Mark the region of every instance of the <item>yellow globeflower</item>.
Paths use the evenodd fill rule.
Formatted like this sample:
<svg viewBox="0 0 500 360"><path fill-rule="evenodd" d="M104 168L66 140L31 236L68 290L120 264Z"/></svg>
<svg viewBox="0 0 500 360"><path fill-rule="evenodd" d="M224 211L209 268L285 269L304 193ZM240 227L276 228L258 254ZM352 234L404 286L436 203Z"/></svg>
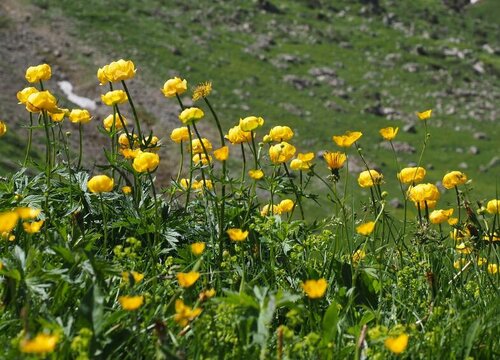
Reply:
<svg viewBox="0 0 500 360"><path fill-rule="evenodd" d="M241 129L239 125L237 125L237 126L230 128L227 135L225 135L225 138L229 140L234 146L234 144L238 144L245 143L251 141L252 137L252 133L250 132L246 132Z"/></svg>
<svg viewBox="0 0 500 360"><path fill-rule="evenodd" d="M414 202L415 206L420 207L421 209L425 208L426 203L428 208L434 208L438 199L439 199L440 195L438 188L433 184L427 183L419 184L413 187L408 190L408 198Z"/></svg>
<svg viewBox="0 0 500 360"><path fill-rule="evenodd" d="M451 208L450 209L444 210L435 210L430 213L429 218L430 222L434 224L440 224L445 222L449 220L455 209Z"/></svg>
<svg viewBox="0 0 500 360"><path fill-rule="evenodd" d="M199 278L200 277L200 273L199 272L191 271L192 272L185 273L181 272L177 273L177 277L179 284L182 288L188 288L192 286Z"/></svg>
<svg viewBox="0 0 500 360"><path fill-rule="evenodd" d="M132 193L132 188L129 186L123 186L121 189L123 194L127 195L131 193Z"/></svg>
<svg viewBox="0 0 500 360"><path fill-rule="evenodd" d="M190 125L198 121L204 117L204 112L199 108L195 107L191 107L183 110L179 116L179 118L183 124L188 125Z"/></svg>
<svg viewBox="0 0 500 360"><path fill-rule="evenodd" d="M120 117L118 114L111 114L104 118L103 121L103 126L109 133L113 128L113 123L114 125L114 130L117 131L123 129L123 125L127 126L127 119L123 116Z"/></svg>
<svg viewBox="0 0 500 360"><path fill-rule="evenodd" d="M192 188L197 191L204 190L205 188L207 189L211 189L213 188L213 184L211 180L201 180L199 181L193 181Z"/></svg>
<svg viewBox="0 0 500 360"><path fill-rule="evenodd" d="M1 212L0 215L0 233L5 233L3 232L9 233L15 228L19 219L19 215L18 212L14 211L9 211L5 212Z"/></svg>
<svg viewBox="0 0 500 360"><path fill-rule="evenodd" d="M491 214L499 214L500 212L500 199L495 199L488 201L486 208L487 212Z"/></svg>
<svg viewBox="0 0 500 360"><path fill-rule="evenodd" d="M195 101L199 100L199 99L208 97L210 94L212 90L212 83L210 82L206 82L198 85L193 92L192 100Z"/></svg>
<svg viewBox="0 0 500 360"><path fill-rule="evenodd" d="M358 181L359 186L363 188L371 187L373 186L381 183L383 179L383 175L378 172L375 170L365 170L359 174Z"/></svg>
<svg viewBox="0 0 500 360"><path fill-rule="evenodd" d="M375 222L371 221L370 222L364 223L360 225L356 228L357 233L363 235L367 236L371 234L373 231L375 227Z"/></svg>
<svg viewBox="0 0 500 360"><path fill-rule="evenodd" d="M430 118L432 113L432 110L428 110L421 112L417 112L417 117L421 120L426 120Z"/></svg>
<svg viewBox="0 0 500 360"><path fill-rule="evenodd" d="M493 264L488 264L487 269L487 271L491 274L497 274L498 272L498 264L492 263Z"/></svg>
<svg viewBox="0 0 500 360"><path fill-rule="evenodd" d="M69 115L69 118L72 123L80 123L85 124L89 122L92 118L90 114L87 110L79 109L72 109Z"/></svg>
<svg viewBox="0 0 500 360"><path fill-rule="evenodd" d="M360 249L359 249L355 251L352 256L352 262L353 264L357 264L361 261L366 257L366 253L364 250Z"/></svg>
<svg viewBox="0 0 500 360"><path fill-rule="evenodd" d="M251 176L249 177L255 180L259 180L263 178L264 176L264 172L260 169L253 169L248 171L248 175Z"/></svg>
<svg viewBox="0 0 500 360"><path fill-rule="evenodd" d="M193 321L197 317L201 314L202 310L201 308L192 309L192 308L184 304L183 299L177 299L175 303L175 309L176 313L174 316L174 321L183 327L187 326L189 322Z"/></svg>
<svg viewBox="0 0 500 360"><path fill-rule="evenodd" d="M69 110L65 109L59 109L63 111L54 113L48 112L48 114L53 122L61 122L67 114L68 116L69 114Z"/></svg>
<svg viewBox="0 0 500 360"><path fill-rule="evenodd" d="M144 278L144 274L134 271L129 271L131 272L126 271L122 272L122 281L125 283L129 284L132 277L134 283L138 283L142 281Z"/></svg>
<svg viewBox="0 0 500 360"><path fill-rule="evenodd" d="M2 121L0 121L0 137L2 137L7 132L7 128L6 124Z"/></svg>
<svg viewBox="0 0 500 360"><path fill-rule="evenodd" d="M242 229L236 228L231 228L226 231L226 232L231 240L234 241L241 242L239 241L244 241L248 236L249 232L247 231L243 231Z"/></svg>
<svg viewBox="0 0 500 360"><path fill-rule="evenodd" d="M209 154L208 157L206 154L202 153L198 154L196 154L194 155L192 160L194 165L207 165L212 162L212 158Z"/></svg>
<svg viewBox="0 0 500 360"><path fill-rule="evenodd" d="M173 142L178 143L189 141L189 131L187 127L180 127L178 128L177 128L172 131L170 137Z"/></svg>
<svg viewBox="0 0 500 360"><path fill-rule="evenodd" d="M112 62L106 66L105 74L109 81L114 82L131 79L135 76L136 69L134 64L131 60L127 60L120 59L120 60Z"/></svg>
<svg viewBox="0 0 500 360"><path fill-rule="evenodd" d="M262 117L250 116L248 117L243 118L245 119L240 119L239 123L239 127L240 127L242 131L252 131L260 127L264 124L264 120Z"/></svg>
<svg viewBox="0 0 500 360"><path fill-rule="evenodd" d="M51 71L51 67L47 64L39 64L41 65L34 66L30 66L26 71L25 77L28 82L32 83L36 83L40 81L48 80L50 79L52 74Z"/></svg>
<svg viewBox="0 0 500 360"><path fill-rule="evenodd" d="M135 171L141 173L148 172L152 172L158 167L160 159L158 154L154 153L147 152L143 152L135 157L132 165Z"/></svg>
<svg viewBox="0 0 500 360"><path fill-rule="evenodd" d="M339 147L349 147L362 136L362 133L358 131L348 131L343 135L337 136L333 136L332 139Z"/></svg>
<svg viewBox="0 0 500 360"><path fill-rule="evenodd" d="M202 137L201 141L197 139L192 140L191 145L191 150L193 154L199 154L204 153L204 147L207 152L208 152L212 151L213 147L211 143L208 139Z"/></svg>
<svg viewBox="0 0 500 360"><path fill-rule="evenodd" d="M174 78L167 80L164 85L162 91L165 97L174 97L177 95L175 94L180 95L184 93L187 89L187 81L182 79L178 77L174 77Z"/></svg>
<svg viewBox="0 0 500 360"><path fill-rule="evenodd" d="M89 180L87 184L87 188L88 188L90 192L94 193L111 192L114 186L114 180L111 178L105 175L96 175Z"/></svg>
<svg viewBox="0 0 500 360"><path fill-rule="evenodd" d="M400 353L404 352L407 347L408 343L409 336L404 333L396 337L389 337L385 340L384 344L387 349L396 354L400 354Z"/></svg>
<svg viewBox="0 0 500 360"><path fill-rule="evenodd" d="M284 163L290 160L294 155L297 149L292 145L284 141L280 143L272 146L271 146L269 150L269 154L271 162L275 164L279 164Z"/></svg>
<svg viewBox="0 0 500 360"><path fill-rule="evenodd" d="M137 134L135 134L134 133L132 141L133 143L131 146L129 139L126 134L127 133L123 133L119 136L118 141L120 147L125 148L132 148L139 145L137 140L138 138Z"/></svg>
<svg viewBox="0 0 500 360"><path fill-rule="evenodd" d="M122 156L127 159L134 159L139 155L143 153L141 149L140 148L132 149L134 150L127 148L122 148L119 150Z"/></svg>
<svg viewBox="0 0 500 360"><path fill-rule="evenodd" d="M294 135L294 134L291 128L287 126L275 126L270 130L269 135L264 136L264 142L274 141L276 142L289 141Z"/></svg>
<svg viewBox="0 0 500 360"><path fill-rule="evenodd" d="M38 354L42 354L49 353L53 352L56 346L59 339L58 335L51 335L42 333L38 333L34 338L30 339L22 339L19 344L19 348L21 352L25 353Z"/></svg>
<svg viewBox="0 0 500 360"><path fill-rule="evenodd" d="M136 296L119 296L118 300L120 304L123 309L129 311L133 311L139 308L143 305L144 301L144 297L143 295L140 295Z"/></svg>
<svg viewBox="0 0 500 360"><path fill-rule="evenodd" d="M215 150L214 151L213 153L215 158L219 161L224 161L228 159L229 153L229 148L228 146L224 146L220 148Z"/></svg>
<svg viewBox="0 0 500 360"><path fill-rule="evenodd" d="M44 222L43 220L39 220L41 221L27 222L23 223L23 227L25 232L31 234L40 232L41 227L43 226Z"/></svg>
<svg viewBox="0 0 500 360"><path fill-rule="evenodd" d="M467 180L467 176L463 173L459 171L452 171L448 173L443 177L442 183L445 188L448 189L454 188L456 186L464 184Z"/></svg>
<svg viewBox="0 0 500 360"><path fill-rule="evenodd" d="M19 101L19 104L26 104L30 95L34 93L37 93L38 91L39 90L34 87L27 87L22 90L18 92L17 92L16 96Z"/></svg>
<svg viewBox="0 0 500 360"><path fill-rule="evenodd" d="M15 210L19 216L22 220L26 220L35 219L41 213L41 209L26 207L20 207L15 209Z"/></svg>
<svg viewBox="0 0 500 360"><path fill-rule="evenodd" d="M284 213L291 212L294 207L295 203L290 199L284 199L277 205L280 213Z"/></svg>
<svg viewBox="0 0 500 360"><path fill-rule="evenodd" d="M41 91L33 93L29 95L26 103L26 107L28 111L33 112L39 112L43 110L55 113L59 112L57 105L57 100L50 92L46 90L47 91Z"/></svg>
<svg viewBox="0 0 500 360"><path fill-rule="evenodd" d="M311 163L315 156L313 152L310 152L305 154L301 153L297 154L297 158L293 160L290 164L290 168L293 170L300 170L305 171L309 170L312 164Z"/></svg>
<svg viewBox="0 0 500 360"><path fill-rule="evenodd" d="M105 94L101 95L101 99L104 104L108 106L111 106L124 103L128 101L128 98L126 92L122 90L112 90L114 91L109 91Z"/></svg>
<svg viewBox="0 0 500 360"><path fill-rule="evenodd" d="M328 286L326 279L322 278L321 278L317 280L308 280L302 283L301 286L304 291L309 298L312 299L316 299L321 298L324 296Z"/></svg>
<svg viewBox="0 0 500 360"><path fill-rule="evenodd" d="M199 297L200 302L203 302L215 296L216 294L216 290L214 289L208 289L210 290L206 290L200 293L198 299Z"/></svg>
<svg viewBox="0 0 500 360"><path fill-rule="evenodd" d="M473 250L473 248L472 247L467 245L463 242L457 245L456 244L455 250L460 253L463 254L471 254Z"/></svg>
<svg viewBox="0 0 500 360"><path fill-rule="evenodd" d="M324 151L323 157L325 160L329 169L333 171L342 168L344 164L347 159L347 157L344 153L338 152L330 152L326 151L325 153Z"/></svg>
<svg viewBox="0 0 500 360"><path fill-rule="evenodd" d="M393 140L396 136L398 132L399 128L397 126L396 128L392 127L385 127L387 128L380 129L379 133L385 140L389 141Z"/></svg>
<svg viewBox="0 0 500 360"><path fill-rule="evenodd" d="M409 168L404 168L399 172L397 176L400 181L405 184L416 183L420 183L424 179L426 174L426 170L422 167L407 167Z"/></svg>
<svg viewBox="0 0 500 360"><path fill-rule="evenodd" d="M270 204L265 204L260 212L261 216L267 216L269 212L270 208ZM272 209L272 215L281 214L281 210L279 206L275 204L273 204Z"/></svg>
<svg viewBox="0 0 500 360"><path fill-rule="evenodd" d="M201 255L204 251L206 247L206 244L203 242L198 242L191 244L190 247L192 253L197 256Z"/></svg>

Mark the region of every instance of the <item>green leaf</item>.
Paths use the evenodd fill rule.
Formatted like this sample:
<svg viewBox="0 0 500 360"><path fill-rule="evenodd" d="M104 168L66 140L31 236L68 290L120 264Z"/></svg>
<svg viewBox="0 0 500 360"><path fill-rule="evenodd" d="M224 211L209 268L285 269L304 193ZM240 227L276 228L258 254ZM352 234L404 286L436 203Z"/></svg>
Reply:
<svg viewBox="0 0 500 360"><path fill-rule="evenodd" d="M322 339L325 344L334 340L337 332L338 315L339 311L337 302L333 301L328 308L323 318L322 327Z"/></svg>

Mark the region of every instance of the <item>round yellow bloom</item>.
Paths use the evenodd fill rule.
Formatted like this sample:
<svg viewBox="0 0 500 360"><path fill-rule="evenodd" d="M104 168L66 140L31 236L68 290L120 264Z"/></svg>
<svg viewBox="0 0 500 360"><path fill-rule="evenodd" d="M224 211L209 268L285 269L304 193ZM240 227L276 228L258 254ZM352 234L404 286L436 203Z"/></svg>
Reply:
<svg viewBox="0 0 500 360"><path fill-rule="evenodd" d="M109 91L105 94L101 95L101 99L104 104L108 106L111 106L124 103L128 101L128 98L126 92L122 90L112 90L114 91Z"/></svg>
<svg viewBox="0 0 500 360"><path fill-rule="evenodd" d="M236 228L231 228L226 231L226 232L231 240L234 241L244 241L248 236L249 232L247 231L243 231L242 229Z"/></svg>
<svg viewBox="0 0 500 360"><path fill-rule="evenodd" d="M19 99L19 104L26 104L27 100L28 102L28 97L32 94L38 92L38 91L39 90L34 87L27 87L22 90L16 93L18 94L16 94L18 101Z"/></svg>
<svg viewBox="0 0 500 360"><path fill-rule="evenodd" d="M457 245L456 244L455 250L460 253L463 254L471 254L473 250L472 247L467 245L463 242Z"/></svg>
<svg viewBox="0 0 500 360"><path fill-rule="evenodd" d="M159 143L159 139L157 136L151 135L153 136L148 136L143 139L142 144L144 148L146 148L145 152L146 151L154 152L159 150L161 143Z"/></svg>
<svg viewBox="0 0 500 360"><path fill-rule="evenodd" d="M308 280L300 284L303 290L310 299L316 299L321 298L324 296L328 286L326 279L322 278L321 278L317 280Z"/></svg>
<svg viewBox="0 0 500 360"><path fill-rule="evenodd" d="M248 117L243 118L245 119L240 119L239 123L239 127L240 127L242 131L252 131L260 127L264 124L264 120L262 117L250 116Z"/></svg>
<svg viewBox="0 0 500 360"><path fill-rule="evenodd" d="M264 176L264 172L260 169L252 169L248 171L248 175L251 176L249 177L255 180L259 180L263 178Z"/></svg>
<svg viewBox="0 0 500 360"><path fill-rule="evenodd" d="M220 148L215 150L214 151L213 153L215 158L219 161L224 161L228 159L229 153L229 148L228 146L224 146Z"/></svg>
<svg viewBox="0 0 500 360"><path fill-rule="evenodd" d="M197 317L201 314L202 310L201 308L192 309L192 308L184 304L183 300L177 298L175 304L175 309L176 313L174 316L174 321L183 327L187 326L189 322L193 321Z"/></svg>
<svg viewBox="0 0 500 360"><path fill-rule="evenodd" d="M65 109L59 109L63 111L54 113L48 112L48 114L53 122L61 122L67 114L68 116L69 114L69 110Z"/></svg>
<svg viewBox="0 0 500 360"><path fill-rule="evenodd" d="M206 244L203 242L197 242L190 245L191 252L196 256L197 256L201 255L204 251L206 247Z"/></svg>
<svg viewBox="0 0 500 360"><path fill-rule="evenodd" d="M292 200L288 199L284 199L277 205L280 213L286 213L292 211L292 208L293 210L295 204Z"/></svg>
<svg viewBox="0 0 500 360"><path fill-rule="evenodd" d="M384 176L375 170L365 170L359 174L358 181L359 186L363 188L371 187L382 182Z"/></svg>
<svg viewBox="0 0 500 360"><path fill-rule="evenodd" d="M269 135L268 135L264 138L264 142L274 141L276 142L289 141L294 135L294 134L291 128L287 126L275 126L270 130Z"/></svg>
<svg viewBox="0 0 500 360"><path fill-rule="evenodd" d="M279 164L284 163L291 159L294 155L297 149L292 145L284 141L280 143L272 146L271 146L269 150L269 154L271 162L275 164Z"/></svg>
<svg viewBox="0 0 500 360"><path fill-rule="evenodd" d="M139 308L143 305L144 301L144 297L143 295L140 295L136 296L120 296L118 300L120 304L123 309L129 311L133 311Z"/></svg>
<svg viewBox="0 0 500 360"><path fill-rule="evenodd" d="M230 128L227 135L224 137L227 139L234 145L235 144L239 144L251 141L252 137L252 136L251 132L247 132L243 131L237 124L237 126Z"/></svg>
<svg viewBox="0 0 500 360"><path fill-rule="evenodd" d="M44 222L43 220L39 220L41 221L27 222L23 223L23 228L25 232L31 234L40 232L42 225L43 227Z"/></svg>
<svg viewBox="0 0 500 360"><path fill-rule="evenodd" d="M0 137L5 135L6 131L7 133L7 128L6 124L2 121L0 121Z"/></svg>
<svg viewBox="0 0 500 360"><path fill-rule="evenodd" d="M265 204L260 212L261 216L267 216L269 212L270 208L270 204ZM278 205L274 204L273 203L272 210L272 214L274 215L281 214L281 210Z"/></svg>
<svg viewBox="0 0 500 360"><path fill-rule="evenodd" d="M430 213L429 218L430 222L434 224L440 224L445 222L449 220L454 211L454 209L450 208L452 209L442 210L435 210Z"/></svg>
<svg viewBox="0 0 500 360"><path fill-rule="evenodd" d="M333 136L332 139L339 147L349 147L362 136L362 133L357 131L352 132L348 131L343 135L337 136Z"/></svg>
<svg viewBox="0 0 500 360"><path fill-rule="evenodd" d="M126 272L122 272L122 281L125 283L129 284L131 279L131 277L136 284L140 282L144 279L144 274L134 271L129 271L131 272L124 271Z"/></svg>
<svg viewBox="0 0 500 360"><path fill-rule="evenodd" d="M190 125L198 121L204 117L204 112L199 108L195 107L191 107L183 110L179 116L179 118L183 124L188 125Z"/></svg>
<svg viewBox="0 0 500 360"><path fill-rule="evenodd" d="M487 269L487 271L491 274L497 274L498 272L498 264L492 263L494 264L488 264Z"/></svg>
<svg viewBox="0 0 500 360"><path fill-rule="evenodd" d="M177 143L185 142L189 140L189 131L187 127L181 127L177 128L172 131L170 136L171 140Z"/></svg>
<svg viewBox="0 0 500 360"><path fill-rule="evenodd" d="M40 64L42 65L33 66L29 67L26 71L25 77L28 82L33 83L50 79L52 74L51 71L51 67L47 64Z"/></svg>
<svg viewBox="0 0 500 360"><path fill-rule="evenodd" d="M389 141L393 140L396 136L398 132L399 128L397 126L396 128L392 127L388 127L379 130L380 135L386 140Z"/></svg>
<svg viewBox="0 0 500 360"><path fill-rule="evenodd" d="M450 189L456 186L464 184L467 180L467 176L463 173L459 171L453 171L448 173L444 176L442 181L443 185L446 189Z"/></svg>
<svg viewBox="0 0 500 360"><path fill-rule="evenodd" d="M200 293L198 299L199 297L200 302L203 302L215 296L216 294L216 290L214 289L208 289L210 290L206 290Z"/></svg>
<svg viewBox="0 0 500 360"><path fill-rule="evenodd" d="M123 186L121 189L123 194L128 195L131 193L132 193L132 188L129 186Z"/></svg>
<svg viewBox="0 0 500 360"><path fill-rule="evenodd" d="M114 186L114 180L111 178L105 175L96 175L89 180L87 184L87 188L88 188L90 192L94 193L111 192Z"/></svg>
<svg viewBox="0 0 500 360"><path fill-rule="evenodd" d="M69 113L69 118L72 123L80 123L85 124L89 122L92 118L90 114L87 110L78 109L74 109Z"/></svg>
<svg viewBox="0 0 500 360"><path fill-rule="evenodd" d="M314 152L310 152L305 154L301 153L297 154L297 158L293 160L290 164L290 168L293 170L300 170L305 171L310 169L312 160L314 159Z"/></svg>
<svg viewBox="0 0 500 360"><path fill-rule="evenodd" d="M138 145L138 140L137 142L138 137L137 134L134 134L133 137L133 142L132 147L129 140L129 139L125 133L124 133L120 135L118 139L118 142L122 148L131 148Z"/></svg>
<svg viewBox="0 0 500 360"><path fill-rule="evenodd" d="M120 117L118 114L111 114L104 118L103 121L103 126L109 133L113 128L113 124L115 129L113 130L118 131L124 128L123 127L124 123L126 127L127 123L127 119L123 116Z"/></svg>
<svg viewBox="0 0 500 360"><path fill-rule="evenodd" d="M417 117L421 120L426 120L430 118L432 113L432 110L428 110L421 112L417 112Z"/></svg>
<svg viewBox="0 0 500 360"><path fill-rule="evenodd" d="M0 213L0 233L5 233L3 232L9 233L15 228L19 219L19 215L17 211L6 211L8 212L4 212Z"/></svg>
<svg viewBox="0 0 500 360"><path fill-rule="evenodd" d="M375 227L375 222L371 221L370 222L364 223L358 226L357 226L356 230L358 234L364 235L366 236L370 235L373 231Z"/></svg>
<svg viewBox="0 0 500 360"><path fill-rule="evenodd" d="M212 158L209 154L207 158L207 155L203 153L199 153L201 154L195 154L192 159L194 165L207 165L211 163L212 162Z"/></svg>
<svg viewBox="0 0 500 360"><path fill-rule="evenodd" d="M187 89L187 81L182 79L178 77L174 77L174 78L167 80L164 85L162 91L165 97L174 97L174 96L183 94Z"/></svg>
<svg viewBox="0 0 500 360"><path fill-rule="evenodd" d="M135 76L136 71L134 63L130 60L126 60L120 59L120 60L112 62L104 67L104 75L109 82L114 82L131 79Z"/></svg>
<svg viewBox="0 0 500 360"><path fill-rule="evenodd" d="M21 219L24 220L35 219L41 213L41 209L34 208L28 207L20 207L15 209L15 210Z"/></svg>
<svg viewBox="0 0 500 360"><path fill-rule="evenodd" d="M406 334L404 333L396 337L389 337L385 340L384 344L387 349L396 354L399 354L405 351L407 347L409 338L410 337Z"/></svg>
<svg viewBox="0 0 500 360"><path fill-rule="evenodd" d="M429 209L435 207L436 203L440 196L438 188L433 184L427 183L419 184L413 187L408 190L408 196L410 200L414 202L415 206L420 207L421 209L425 208L426 204Z"/></svg>
<svg viewBox="0 0 500 360"><path fill-rule="evenodd" d="M213 184L211 180L204 180L206 181L201 180L199 181L194 181L192 185L192 188L197 191L204 190L205 188L207 189L211 189L213 188Z"/></svg>
<svg viewBox="0 0 500 360"><path fill-rule="evenodd" d="M347 158L346 154L339 152L330 152L326 151L325 153L324 151L323 157L327 163L327 167L332 170L337 170L341 168L344 164L347 159Z"/></svg>
<svg viewBox="0 0 500 360"><path fill-rule="evenodd" d="M132 164L135 171L141 173L148 172L152 172L158 167L160 159L158 154L148 152L143 152L136 156Z"/></svg>
<svg viewBox="0 0 500 360"><path fill-rule="evenodd" d="M181 272L176 275L180 286L184 288L188 288L192 286L199 278L200 277L200 273L199 272L191 271L192 272L185 273Z"/></svg>
<svg viewBox="0 0 500 360"><path fill-rule="evenodd" d="M426 174L426 170L422 167L407 167L409 168L404 168L399 172L397 176L400 181L405 184L416 183L420 183L424 179Z"/></svg>
<svg viewBox="0 0 500 360"><path fill-rule="evenodd" d="M26 103L26 107L28 111L33 112L38 112L43 110L55 113L59 112L57 105L57 101L55 97L48 91L39 91L29 95Z"/></svg>
<svg viewBox="0 0 500 360"><path fill-rule="evenodd" d="M191 145L191 150L193 154L199 154L204 153L204 147L207 152L208 152L212 151L213 147L211 143L208 139L204 138L202 138L200 142L200 139L196 139L192 140Z"/></svg>
<svg viewBox="0 0 500 360"><path fill-rule="evenodd" d="M500 212L500 199L495 199L488 201L486 208L487 212L491 214L499 214Z"/></svg>
<svg viewBox="0 0 500 360"><path fill-rule="evenodd" d="M42 333L38 333L33 339L24 339L20 341L19 346L20 351L24 353L38 354L42 354L49 353L53 352L56 346L59 339L58 335L51 335Z"/></svg>
<svg viewBox="0 0 500 360"><path fill-rule="evenodd" d="M119 151L122 156L127 159L134 159L139 155L143 153L141 149L139 148L133 149L125 148L121 148Z"/></svg>

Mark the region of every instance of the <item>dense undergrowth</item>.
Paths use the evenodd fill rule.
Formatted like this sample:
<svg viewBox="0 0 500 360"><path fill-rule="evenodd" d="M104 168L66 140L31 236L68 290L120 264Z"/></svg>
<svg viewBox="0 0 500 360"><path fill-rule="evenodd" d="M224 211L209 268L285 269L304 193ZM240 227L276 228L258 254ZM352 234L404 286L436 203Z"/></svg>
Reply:
<svg viewBox="0 0 500 360"><path fill-rule="evenodd" d="M294 147L294 132L284 124L274 124L267 135L259 131L265 120L258 116L246 116L228 130L220 124L210 82L190 87L196 107L185 108L180 95L189 90L186 80L171 78L162 88L167 101L178 101L181 127L172 130L170 139L179 145L177 175L167 187L155 183L155 171L163 164L156 153L162 142L140 121L126 82L136 75L133 62L120 60L99 68L98 76L110 114L99 126L101 135L109 138L106 164L99 164L91 171L82 167L85 149L68 148L68 135L77 128L81 138L96 121L86 110L61 108L46 86L50 86L51 68L46 64L28 69L25 76L31 86L18 93L18 101L26 106L28 134L25 160L17 173L0 181L1 283L1 352L3 358L35 357L60 358L156 358L160 359L251 358L305 359L362 358L494 358L499 356L498 251L500 202L493 193L489 202L477 202L469 184L482 181L455 170L438 178L428 178L422 165L430 138L427 123L434 121L431 110L416 113L423 134L414 168L401 168L395 156L396 173L382 173L368 167L363 149L363 128L335 136L322 156ZM307 220L305 203L326 200L324 220ZM400 193L405 217L394 217L387 205L387 193ZM350 159L357 157L367 166L354 184L347 175ZM198 131L198 121L212 122L220 137L209 141ZM33 161L30 148L33 137L44 138L46 152ZM440 210L439 197L445 191L456 195L456 205ZM381 128L380 136L391 145L398 134L398 128ZM398 188L386 188L386 178L397 178ZM314 180L323 186L316 194L308 188ZM366 190L364 198L353 196L356 187ZM228 158L240 164L237 170L227 166ZM442 179L443 189L433 185ZM28 168L37 175L26 175Z"/></svg>

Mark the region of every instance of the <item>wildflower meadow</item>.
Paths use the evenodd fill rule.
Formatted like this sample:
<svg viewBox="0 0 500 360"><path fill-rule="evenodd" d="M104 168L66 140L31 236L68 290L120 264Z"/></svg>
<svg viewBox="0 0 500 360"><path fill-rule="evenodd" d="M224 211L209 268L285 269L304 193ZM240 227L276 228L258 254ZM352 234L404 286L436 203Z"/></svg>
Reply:
<svg viewBox="0 0 500 360"><path fill-rule="evenodd" d="M392 148L393 173L371 168L363 150L363 128L325 129L324 135L331 140L329 148L317 153L293 145L296 137L291 126L263 118L255 108L226 128L218 117L218 99L210 81L195 85L182 77L164 78L163 101L178 104L178 126L168 134L154 134L134 106L134 94L126 84L140 73L132 61L120 59L98 68L96 81L102 86L101 100L109 109L109 116L99 119L86 109L62 109L53 93L52 70L48 63L26 69L26 87L17 93L18 106L25 107L26 152L17 172L0 180L0 359L368 359L492 359L500 357L500 279L499 275L500 201L498 192L485 199L475 197L471 184L481 187L481 174L452 170L433 179L423 166L433 136L428 125L438 117L431 109L414 109L422 135L412 168L400 164L392 141L398 137L398 127L384 127L377 135ZM90 167L83 141L87 127L96 127L108 144L104 151L106 162ZM178 151L168 155L177 164L171 181L159 182L155 173L164 165L157 151L167 142L175 143ZM388 194L398 197L403 207L397 211L388 205ZM365 168L353 175L348 163L356 157ZM9 118L0 122L0 137L9 131ZM321 217L310 215L311 205L321 204ZM439 199L446 194L454 199L451 207ZM33 139L42 139L43 148L33 148ZM398 187L388 187L385 179L397 180ZM204 135L200 123L214 131ZM78 142L70 141L70 133L77 134ZM266 134L262 125L272 125Z"/></svg>

